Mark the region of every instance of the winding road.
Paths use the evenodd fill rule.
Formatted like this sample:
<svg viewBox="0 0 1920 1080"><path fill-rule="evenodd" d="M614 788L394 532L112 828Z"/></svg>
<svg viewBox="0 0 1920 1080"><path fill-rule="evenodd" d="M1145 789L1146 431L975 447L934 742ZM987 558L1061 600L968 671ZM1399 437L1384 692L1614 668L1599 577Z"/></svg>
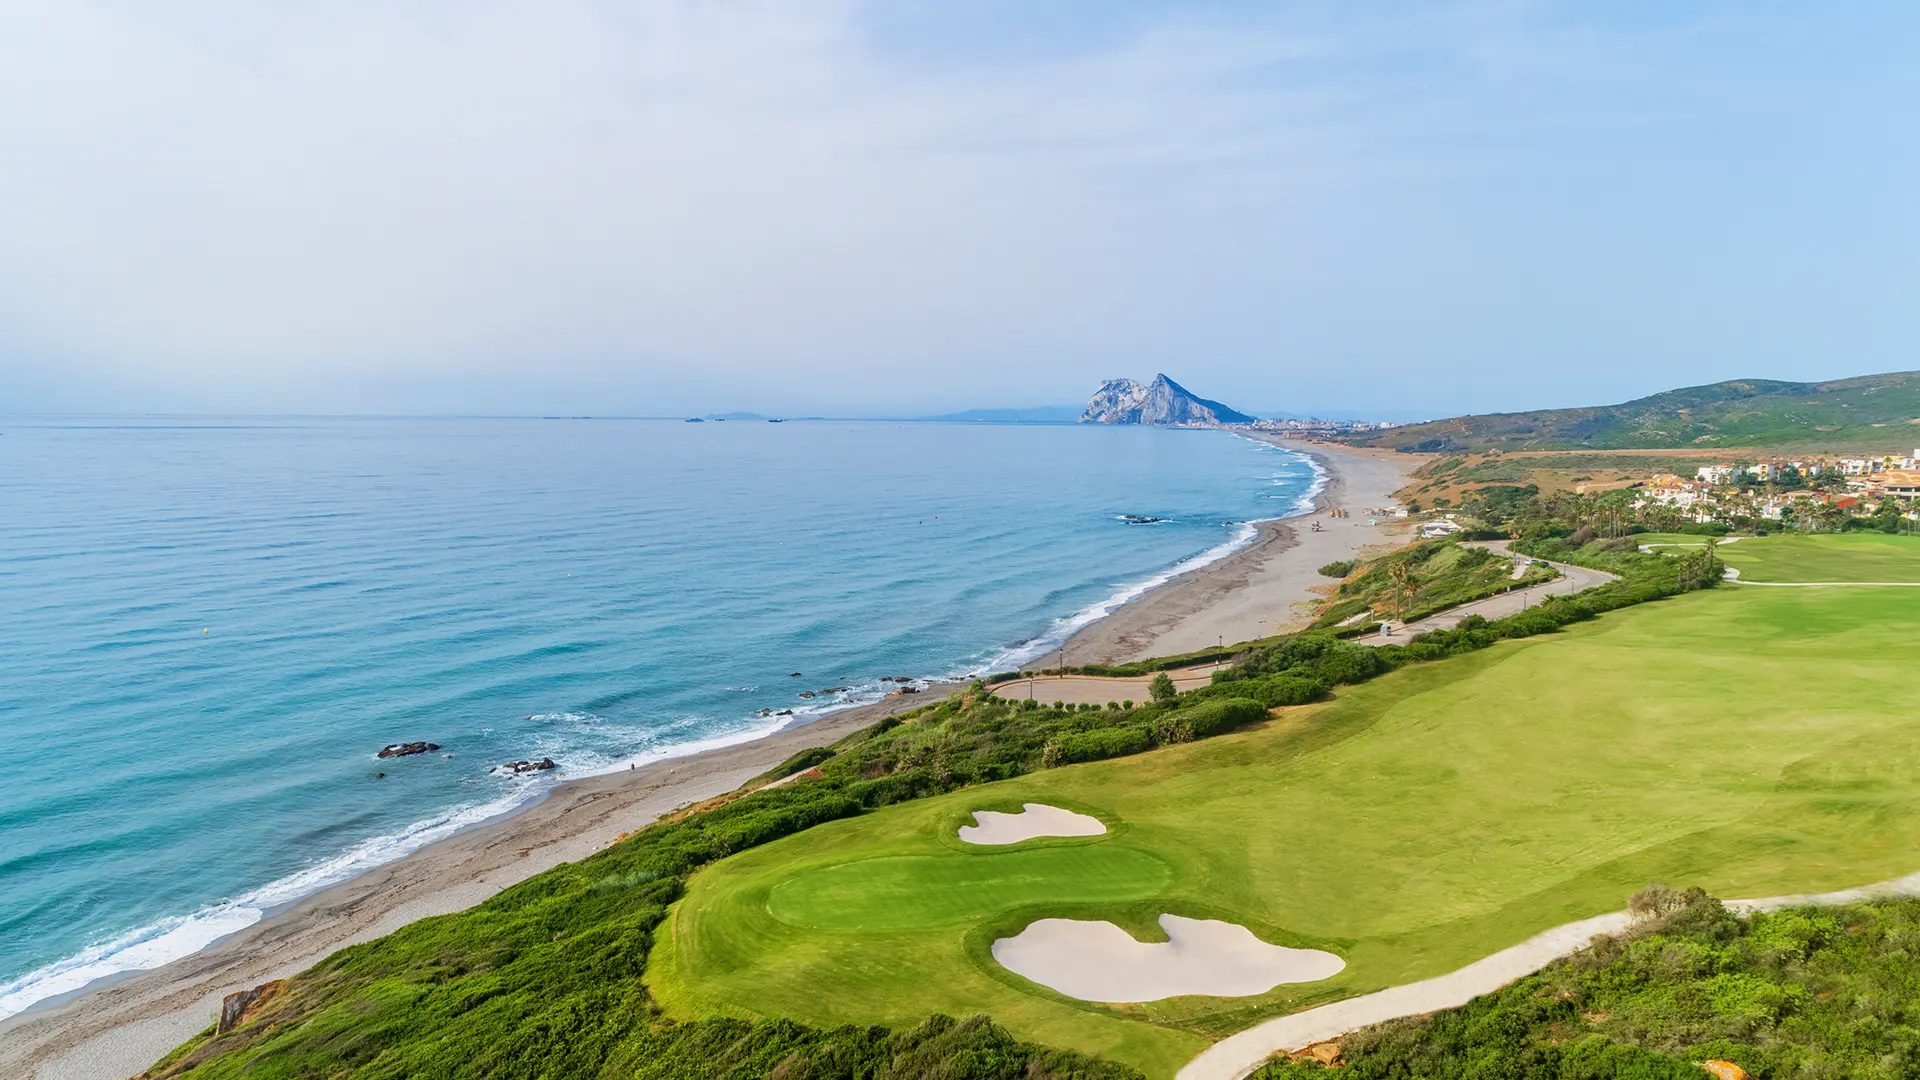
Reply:
<svg viewBox="0 0 1920 1080"><path fill-rule="evenodd" d="M1561 925L1450 973L1269 1020L1214 1044L1181 1069L1175 1080L1241 1080L1277 1053L1304 1049L1363 1027L1464 1005L1474 998L1492 992L1586 946L1595 936L1621 932L1633 923L1627 912L1619 911ZM1727 909L1744 914L1795 906L1844 904L1868 900L1920 896L1920 872L1893 880L1836 892L1724 901Z"/></svg>
<svg viewBox="0 0 1920 1080"><path fill-rule="evenodd" d="M1413 622L1395 627L1392 632L1354 639L1360 643L1373 646L1407 643L1417 634L1440 629L1451 629L1470 616L1479 615L1490 620L1515 614L1536 605L1545 597L1571 595L1616 579L1616 575L1569 564L1540 560L1548 562L1561 576L1551 581L1455 606ZM1508 541L1470 542L1467 546L1484 548L1509 558L1528 558L1511 553Z"/></svg>

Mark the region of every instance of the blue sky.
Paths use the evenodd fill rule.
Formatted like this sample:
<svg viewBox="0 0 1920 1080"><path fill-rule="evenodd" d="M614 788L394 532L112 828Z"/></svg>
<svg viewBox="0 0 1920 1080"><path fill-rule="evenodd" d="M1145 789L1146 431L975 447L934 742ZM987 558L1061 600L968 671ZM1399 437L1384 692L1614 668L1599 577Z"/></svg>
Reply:
<svg viewBox="0 0 1920 1080"><path fill-rule="evenodd" d="M136 4L74 1L0 6L0 411L625 412L908 413L1079 401L1104 377L1160 372L1244 409L1420 415L1595 403L1729 377L1821 378L1920 367L1920 123L1920 8L1901 4L1175 4L1106 2L682 3Z"/></svg>

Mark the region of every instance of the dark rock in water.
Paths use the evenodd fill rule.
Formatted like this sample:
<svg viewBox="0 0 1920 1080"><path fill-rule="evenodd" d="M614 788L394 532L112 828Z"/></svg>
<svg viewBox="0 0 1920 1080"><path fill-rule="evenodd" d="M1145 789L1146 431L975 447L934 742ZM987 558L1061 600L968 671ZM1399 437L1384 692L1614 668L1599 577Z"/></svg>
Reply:
<svg viewBox="0 0 1920 1080"><path fill-rule="evenodd" d="M805 699L810 699L817 696L815 692L811 691L803 691L798 696Z"/></svg>
<svg viewBox="0 0 1920 1080"><path fill-rule="evenodd" d="M881 676L878 681L890 683L894 681L893 677L889 676Z"/></svg>
<svg viewBox="0 0 1920 1080"><path fill-rule="evenodd" d="M802 672L792 672L789 677L795 678L802 677Z"/></svg>
<svg viewBox="0 0 1920 1080"><path fill-rule="evenodd" d="M403 757L440 750L440 745L422 741L399 744L391 744L383 748L376 756L381 759Z"/></svg>
<svg viewBox="0 0 1920 1080"><path fill-rule="evenodd" d="M913 681L910 677L895 677L894 681L897 683L909 683Z"/></svg>
<svg viewBox="0 0 1920 1080"><path fill-rule="evenodd" d="M773 715L784 716L790 716L794 714L793 709L783 709Z"/></svg>
<svg viewBox="0 0 1920 1080"><path fill-rule="evenodd" d="M549 770L557 767L555 762L549 757L537 761L520 761L504 763L501 767L517 775L529 772Z"/></svg>
<svg viewBox="0 0 1920 1080"><path fill-rule="evenodd" d="M1127 514L1122 516L1122 520L1128 525L1140 525L1164 523L1170 520L1165 518Z"/></svg>

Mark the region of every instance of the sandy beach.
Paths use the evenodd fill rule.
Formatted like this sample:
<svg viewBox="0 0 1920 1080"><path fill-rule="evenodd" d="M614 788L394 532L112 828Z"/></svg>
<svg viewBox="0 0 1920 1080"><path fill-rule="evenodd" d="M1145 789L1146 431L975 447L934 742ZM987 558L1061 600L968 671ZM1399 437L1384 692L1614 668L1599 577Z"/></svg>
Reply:
<svg viewBox="0 0 1920 1080"><path fill-rule="evenodd" d="M1256 434L1272 444L1311 454L1330 475L1312 514L1260 523L1254 542L1226 558L1173 579L1076 633L1063 647L1025 665L1032 670L1097 663L1121 663L1153 656L1196 651L1299 629L1308 621L1321 589L1330 583L1316 571L1325 564L1353 558L1369 549L1404 543L1409 530L1404 522L1385 519L1371 526L1367 511L1395 505L1392 493L1405 485L1411 472L1429 459L1425 456L1294 441Z"/></svg>
<svg viewBox="0 0 1920 1080"><path fill-rule="evenodd" d="M136 1075L173 1047L211 1023L225 994L296 973L340 948L376 938L419 918L462 910L560 862L581 859L668 812L737 788L801 749L833 741L888 714L937 700L948 688L853 708L756 741L558 785L547 799L513 816L479 826L311 897L191 956L0 1022L0 1075L41 1080L88 1080ZM1300 624L1324 579L1316 568L1400 538L1404 524L1367 525L1367 510L1392 504L1391 494L1424 459L1413 455L1273 441L1315 455L1330 476L1314 514L1263 524L1250 547L1164 584L1081 631L1065 647L1067 663L1112 662L1194 650L1268 635ZM1037 669L1059 661L1057 652L1027 665Z"/></svg>

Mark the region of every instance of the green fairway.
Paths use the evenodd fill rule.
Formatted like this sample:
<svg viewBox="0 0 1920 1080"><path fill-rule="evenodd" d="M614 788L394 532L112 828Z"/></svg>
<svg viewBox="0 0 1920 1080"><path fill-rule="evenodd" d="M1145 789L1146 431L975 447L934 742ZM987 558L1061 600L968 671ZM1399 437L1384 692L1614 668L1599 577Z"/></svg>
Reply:
<svg viewBox="0 0 1920 1080"><path fill-rule="evenodd" d="M1679 533L1639 533L1631 537L1640 546L1657 548L1670 547L1681 547L1696 548L1704 546L1707 541L1717 539L1724 545L1728 538Z"/></svg>
<svg viewBox="0 0 1920 1080"><path fill-rule="evenodd" d="M1718 548L1719 558L1740 571L1742 580L1765 582L1920 582L1920 537L1869 533L1843 533L1839 534L1791 534L1752 538Z"/></svg>
<svg viewBox="0 0 1920 1080"><path fill-rule="evenodd" d="M1262 728L1122 759L1054 769L829 823L729 858L697 874L661 934L647 980L669 1010L787 1017L819 1024L911 1023L930 1012L989 1013L1021 1036L1112 1056L1164 1078L1209 1041L1274 1014L1451 970L1550 926L1618 907L1650 880L1700 885L1729 898L1832 889L1920 871L1920 649L1920 589L1727 589L1627 609L1565 631L1399 671L1341 691L1333 702L1287 710ZM1338 977L1243 999L1189 998L1121 1008L1077 1003L999 969L987 946L1044 914L1113 919L1144 937L1158 912L1235 919L1273 943L1333 949L1349 962ZM1030 841L1010 849L970 848L952 834L974 808L1008 809L1026 800L1097 813L1113 827L1106 837ZM1780 540L1895 541L1851 536Z"/></svg>

